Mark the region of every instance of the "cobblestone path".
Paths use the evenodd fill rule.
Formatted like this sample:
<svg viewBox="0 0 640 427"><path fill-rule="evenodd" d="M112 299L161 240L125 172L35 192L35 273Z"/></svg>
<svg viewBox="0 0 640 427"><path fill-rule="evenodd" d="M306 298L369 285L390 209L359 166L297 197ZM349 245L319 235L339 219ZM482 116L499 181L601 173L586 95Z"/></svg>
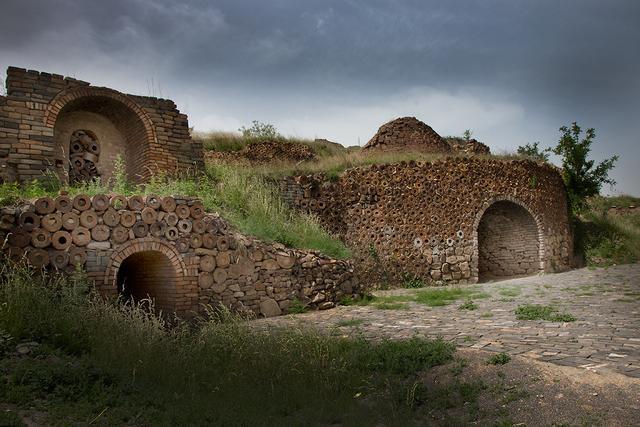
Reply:
<svg viewBox="0 0 640 427"><path fill-rule="evenodd" d="M388 338L401 339L417 336L434 338L440 336L461 346L527 356L543 361L597 371L614 371L631 377L640 378L640 263L601 269L581 269L557 274L543 275L475 285L465 285L489 295L473 301L479 306L474 310L459 310L464 300L454 301L447 306L431 307L415 302L404 303L403 309L388 310L377 308L373 305L363 306L342 306L329 310L258 320L258 324L265 327L279 326L312 325L342 336L360 335L370 339ZM561 323L545 321L517 320L514 311L520 304L539 304L555 306L560 312L571 313L577 321ZM376 291L377 296L413 295L421 290Z"/></svg>

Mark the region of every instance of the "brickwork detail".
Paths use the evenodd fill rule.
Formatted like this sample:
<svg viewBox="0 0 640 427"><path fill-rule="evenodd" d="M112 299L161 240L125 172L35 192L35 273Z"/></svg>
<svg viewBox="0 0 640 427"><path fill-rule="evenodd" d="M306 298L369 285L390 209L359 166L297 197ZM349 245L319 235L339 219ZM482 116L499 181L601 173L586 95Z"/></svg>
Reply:
<svg viewBox="0 0 640 427"><path fill-rule="evenodd" d="M35 267L55 269L71 273L80 264L103 295L115 298L119 293L139 299L149 295L164 312L174 311L186 314L200 311L204 305L223 304L236 310L266 316L284 314L295 299L312 308L323 309L332 307L344 296L358 293L351 262L327 258L315 252L287 248L282 245L266 243L237 233L218 215L206 212L197 199L175 197L99 195L90 198L82 194L73 198L61 195L54 199L45 197L16 207L5 207L0 210L0 238L3 242L2 254L17 260L25 259Z"/></svg>
<svg viewBox="0 0 640 427"><path fill-rule="evenodd" d="M123 153L130 178L136 181L143 181L156 171L168 172L203 169L204 165L202 144L191 139L186 115L180 113L173 102L168 100L124 94L108 88L93 87L88 83L58 75L11 67L7 71L8 96L0 100L0 178L5 181L28 181L42 177L44 172L54 170L62 179L68 179L69 163L69 133L79 129L92 131L110 147L124 147ZM112 163L105 160L97 169L105 177L110 177Z"/></svg>
<svg viewBox="0 0 640 427"><path fill-rule="evenodd" d="M474 158L449 158L432 162L405 162L356 168L345 171L336 182L322 174L284 178L279 184L285 201L296 208L316 214L325 227L345 241L355 252L359 278L372 275L371 280L393 280L397 283L407 276L418 276L428 281L458 283L476 282L479 278L479 248L487 233L479 235L478 230L484 213L490 213L486 225L496 224L491 220L492 214L502 203L491 209L497 202L508 201L518 206L507 211L508 216L515 212L525 219L524 212L532 218L535 230L528 221L528 248L538 245L534 262L530 259L534 250L506 251L519 258L514 262L519 267L505 270L517 272L526 264L526 273L541 271L558 271L569 268L572 243L569 226L566 193L561 177L555 167L530 161L508 161ZM527 261L519 259L523 253Z"/></svg>
<svg viewBox="0 0 640 427"><path fill-rule="evenodd" d="M532 215L524 208L510 201L498 201L485 211L478 227L478 251L479 255L478 266L480 280L535 274L541 270L541 263L538 227Z"/></svg>

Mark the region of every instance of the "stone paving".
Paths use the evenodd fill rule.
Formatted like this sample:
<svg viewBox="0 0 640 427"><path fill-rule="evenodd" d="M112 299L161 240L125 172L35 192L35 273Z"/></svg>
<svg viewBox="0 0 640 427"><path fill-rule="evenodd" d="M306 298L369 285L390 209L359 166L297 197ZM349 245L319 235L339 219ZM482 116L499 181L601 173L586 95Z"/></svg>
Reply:
<svg viewBox="0 0 640 427"><path fill-rule="evenodd" d="M258 325L269 328L274 326L313 325L343 336L361 335L369 339L391 338L403 339L415 336L434 338L440 336L461 346L528 356L542 361L597 371L614 371L630 377L640 378L640 263L600 269L580 269L558 274L542 275L476 285L468 285L491 296L473 301L479 306L473 311L458 309L464 300L455 301L447 306L431 307L415 302L405 303L404 309L384 310L373 306L341 306L329 310L258 320ZM570 313L576 318L575 322L560 322L517 320L514 311L521 304L541 304L554 306L561 312ZM421 290L376 291L376 296L410 295Z"/></svg>

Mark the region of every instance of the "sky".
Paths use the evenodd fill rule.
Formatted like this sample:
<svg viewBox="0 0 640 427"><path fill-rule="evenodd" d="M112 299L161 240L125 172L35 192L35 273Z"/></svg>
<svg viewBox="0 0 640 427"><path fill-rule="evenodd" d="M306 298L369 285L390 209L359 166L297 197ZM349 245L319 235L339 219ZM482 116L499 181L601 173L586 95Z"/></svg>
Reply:
<svg viewBox="0 0 640 427"><path fill-rule="evenodd" d="M611 176L619 183L613 188L603 187L605 193L640 195L640 5L637 0L448 0L444 1L411 0L2 0L0 10L0 70L11 65L66 75L129 93L173 99L195 129L234 131L254 120L274 124L282 134L308 138L325 138L346 145L364 145L383 123L401 116L415 116L443 135L460 135L468 128L495 153L514 151L521 144L538 141L546 148L559 140L559 127L577 121L582 128L596 128L593 156L598 161L617 153L621 157Z"/></svg>

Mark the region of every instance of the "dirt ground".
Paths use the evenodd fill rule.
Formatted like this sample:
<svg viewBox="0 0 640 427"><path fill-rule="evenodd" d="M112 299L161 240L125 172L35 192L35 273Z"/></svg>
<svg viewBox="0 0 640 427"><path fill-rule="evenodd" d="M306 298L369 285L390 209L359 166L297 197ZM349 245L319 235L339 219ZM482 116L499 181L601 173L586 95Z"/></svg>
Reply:
<svg viewBox="0 0 640 427"><path fill-rule="evenodd" d="M572 426L640 426L640 380L612 372L597 372L542 362L523 356L511 356L511 360L503 365L488 364L487 360L496 353L472 349L458 349L454 362L428 370L422 379L424 388L431 388L432 392L428 397L436 400L433 411L427 413L425 424L453 425Z"/></svg>

